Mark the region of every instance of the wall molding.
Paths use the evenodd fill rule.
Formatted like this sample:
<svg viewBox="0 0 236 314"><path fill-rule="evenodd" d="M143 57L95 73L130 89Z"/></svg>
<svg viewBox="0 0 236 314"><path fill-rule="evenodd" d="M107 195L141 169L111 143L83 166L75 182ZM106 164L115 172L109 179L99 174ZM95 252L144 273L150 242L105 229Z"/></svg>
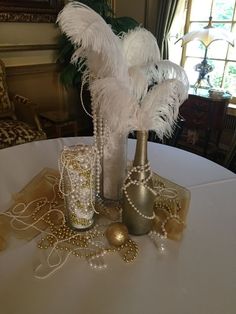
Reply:
<svg viewBox="0 0 236 314"><path fill-rule="evenodd" d="M0 22L13 22L36 23L55 23L57 15L64 5L64 0L22 0L23 1L15 0L0 0Z"/></svg>
<svg viewBox="0 0 236 314"><path fill-rule="evenodd" d="M14 22L33 23L55 23L57 16L58 15L52 14L46 14L30 13L14 12L16 13L10 12L1 12L0 15L0 22Z"/></svg>
<svg viewBox="0 0 236 314"><path fill-rule="evenodd" d="M5 52L20 51L24 51L41 50L54 50L58 49L58 45L54 44L28 44L26 45L0 45L0 52Z"/></svg>
<svg viewBox="0 0 236 314"><path fill-rule="evenodd" d="M27 75L52 72L59 73L60 69L60 67L58 64L54 63L51 63L47 64L42 64L32 65L14 66L6 67L6 73L7 77L9 77L21 75Z"/></svg>

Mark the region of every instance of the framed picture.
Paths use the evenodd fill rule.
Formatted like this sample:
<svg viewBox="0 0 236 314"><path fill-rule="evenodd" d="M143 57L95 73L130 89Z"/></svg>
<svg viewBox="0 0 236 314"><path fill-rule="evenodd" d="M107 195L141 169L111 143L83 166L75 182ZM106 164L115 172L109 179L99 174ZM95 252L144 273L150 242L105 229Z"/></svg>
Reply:
<svg viewBox="0 0 236 314"><path fill-rule="evenodd" d="M33 22L38 23L42 22L47 23L54 23L57 15L60 10L63 6L64 2L63 0L0 0L0 22Z"/></svg>

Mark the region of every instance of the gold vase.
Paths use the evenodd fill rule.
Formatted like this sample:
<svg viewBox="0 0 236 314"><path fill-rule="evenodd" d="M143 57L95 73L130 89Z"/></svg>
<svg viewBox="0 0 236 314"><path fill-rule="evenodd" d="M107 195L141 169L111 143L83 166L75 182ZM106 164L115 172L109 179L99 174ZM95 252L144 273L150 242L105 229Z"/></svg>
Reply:
<svg viewBox="0 0 236 314"><path fill-rule="evenodd" d="M153 210L155 197L153 191L153 184L150 167L148 165L147 151L147 147L148 131L137 131L137 140L135 156L134 160L133 165L125 182L124 186L123 205L123 209L122 218L123 222L128 228L130 234L138 235L142 235L147 233L151 230L153 222L154 214Z"/></svg>

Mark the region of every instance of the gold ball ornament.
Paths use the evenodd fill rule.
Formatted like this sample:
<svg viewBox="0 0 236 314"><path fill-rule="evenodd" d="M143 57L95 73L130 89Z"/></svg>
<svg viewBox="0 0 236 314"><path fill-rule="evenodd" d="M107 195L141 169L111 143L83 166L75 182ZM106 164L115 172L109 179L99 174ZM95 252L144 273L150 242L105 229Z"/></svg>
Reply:
<svg viewBox="0 0 236 314"><path fill-rule="evenodd" d="M113 223L109 225L105 233L107 239L110 245L118 247L125 243L128 239L128 230L126 226L124 224L120 223Z"/></svg>

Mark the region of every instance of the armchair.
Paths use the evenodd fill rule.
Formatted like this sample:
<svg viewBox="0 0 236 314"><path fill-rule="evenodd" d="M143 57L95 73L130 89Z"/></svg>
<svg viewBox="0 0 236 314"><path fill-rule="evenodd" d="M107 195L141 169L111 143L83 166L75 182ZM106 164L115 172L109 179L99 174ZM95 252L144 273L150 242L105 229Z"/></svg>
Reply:
<svg viewBox="0 0 236 314"><path fill-rule="evenodd" d="M8 92L6 81L6 76L4 63L0 59L0 149L28 142L46 139L46 135L43 131L36 113L35 106L30 100L22 96L18 95L13 95Z"/></svg>

